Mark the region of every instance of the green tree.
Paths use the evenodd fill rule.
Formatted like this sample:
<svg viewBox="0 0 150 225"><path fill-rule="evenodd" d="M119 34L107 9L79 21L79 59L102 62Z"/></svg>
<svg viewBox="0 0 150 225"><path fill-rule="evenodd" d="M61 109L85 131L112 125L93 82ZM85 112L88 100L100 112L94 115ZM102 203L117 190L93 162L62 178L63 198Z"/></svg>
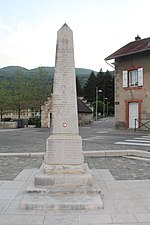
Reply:
<svg viewBox="0 0 150 225"><path fill-rule="evenodd" d="M28 80L23 76L21 70L17 70L14 76L14 78L11 83L10 89L11 103L11 107L12 109L17 111L18 113L18 118L20 118L21 114L21 110L24 109L28 109L28 108L30 104L30 93L31 95L30 86Z"/></svg>
<svg viewBox="0 0 150 225"><path fill-rule="evenodd" d="M77 92L77 96L80 97L83 95L83 91L79 80L77 76L76 77L76 86Z"/></svg>
<svg viewBox="0 0 150 225"><path fill-rule="evenodd" d="M97 101L99 101L103 102L103 104L100 111L98 108L98 113L105 114L109 113L108 106L110 106L114 107L114 78L110 72L109 71L103 72L101 68L100 71L95 75L93 71L92 72L84 87L83 93L85 98L87 99L87 101L94 104L94 108L96 104L97 103L93 103L96 99L96 87L97 89ZM103 107L103 111L102 113L102 109ZM101 94L100 92L101 89ZM99 108L98 104L97 105Z"/></svg>
<svg viewBox="0 0 150 225"><path fill-rule="evenodd" d="M3 117L3 113L8 109L9 109L10 105L10 101L9 88L9 83L6 81L1 81L0 84L0 117L2 121Z"/></svg>
<svg viewBox="0 0 150 225"><path fill-rule="evenodd" d="M108 71L107 70L104 76L105 77L104 81L104 84L105 88L104 95L107 99L111 106L114 106L114 81L112 76L110 72Z"/></svg>
<svg viewBox="0 0 150 225"><path fill-rule="evenodd" d="M114 80L111 73L109 71L103 72L101 69L97 74L96 79L97 77L97 84L98 88L102 90L102 100L105 101L106 101L106 97L107 99L107 100L112 107L114 104Z"/></svg>
<svg viewBox="0 0 150 225"><path fill-rule="evenodd" d="M103 102L101 101L97 101L97 111L98 115L101 114L99 115L103 115ZM96 115L96 101L92 103L92 105L94 109L94 115Z"/></svg>
<svg viewBox="0 0 150 225"><path fill-rule="evenodd" d="M90 75L90 76L85 84L83 91L83 94L85 98L86 98L88 102L92 102L91 103L95 101L96 97L96 84L97 86L96 81L96 77L94 72L92 71Z"/></svg>
<svg viewBox="0 0 150 225"><path fill-rule="evenodd" d="M44 69L43 67L39 67L39 69L37 73L33 76L32 95L32 108L33 108L38 111L42 110L41 109L41 105L45 102L50 95L51 97L52 90L52 86L48 76L48 74Z"/></svg>

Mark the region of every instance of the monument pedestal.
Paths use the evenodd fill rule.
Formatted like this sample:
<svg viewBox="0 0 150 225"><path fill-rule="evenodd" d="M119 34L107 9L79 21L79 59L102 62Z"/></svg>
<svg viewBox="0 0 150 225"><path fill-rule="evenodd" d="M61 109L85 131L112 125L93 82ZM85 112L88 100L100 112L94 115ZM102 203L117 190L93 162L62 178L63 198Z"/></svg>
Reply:
<svg viewBox="0 0 150 225"><path fill-rule="evenodd" d="M95 181L91 170L89 169L87 164L84 164L84 173L80 174L44 174L43 165L37 172L30 182L26 189L26 193L20 205L20 209L26 209L33 210L37 209L56 210L64 210L68 209L73 210L80 210L99 209L103 209L103 203L100 196L100 190Z"/></svg>
<svg viewBox="0 0 150 225"><path fill-rule="evenodd" d="M62 168L63 173L60 173L60 170L56 169L54 173L48 174L50 173L44 173L44 169L45 165L43 164L39 171L35 176L35 186L38 187L45 187L49 189L49 193L51 189L57 188L58 190L58 187L66 187L71 186L69 187L79 186L92 185L93 181L93 178L91 174L87 164L85 164L83 169L84 171L84 173L79 174L77 169L77 174L74 167L75 174L74 172L73 174L73 170L71 165L71 174L67 165L67 173L64 173L65 169ZM62 165L61 167L63 167ZM59 170L59 174L58 172Z"/></svg>
<svg viewBox="0 0 150 225"><path fill-rule="evenodd" d="M78 135L51 135L47 140L47 149L45 159L42 165L32 178L29 184L26 189L26 193L20 205L20 209L27 209L32 210L39 209L52 210L65 210L67 209L74 210L103 209L103 203L100 196L100 190L96 183L93 175L87 164L83 162L83 153L81 149L82 143L81 137ZM60 153L65 152L66 157L62 154L58 154L60 149L61 149Z"/></svg>
<svg viewBox="0 0 150 225"><path fill-rule="evenodd" d="M73 174L80 174L84 173L84 160L82 148L82 141L81 137L77 134L52 134L47 138L46 147L46 153L43 166L43 173L48 174L55 174L53 173L60 174L68 174L66 173Z"/></svg>

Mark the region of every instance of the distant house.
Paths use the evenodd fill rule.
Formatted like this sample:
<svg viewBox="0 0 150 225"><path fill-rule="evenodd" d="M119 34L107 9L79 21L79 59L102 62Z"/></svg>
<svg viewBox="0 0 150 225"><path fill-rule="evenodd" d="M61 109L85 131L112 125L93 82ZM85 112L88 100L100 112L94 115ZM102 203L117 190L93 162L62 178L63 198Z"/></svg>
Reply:
<svg viewBox="0 0 150 225"><path fill-rule="evenodd" d="M91 108L82 100L84 99L78 98L77 99L78 115L78 121L79 125L83 125L88 124L92 122L93 122L93 112ZM52 122L52 98L48 98L48 100L44 102L44 104L41 108L41 127L49 127L50 129Z"/></svg>
<svg viewBox="0 0 150 225"><path fill-rule="evenodd" d="M93 112L91 108L82 100L84 99L79 98L77 99L78 115L78 121L79 125L83 125L88 124L92 122L93 122Z"/></svg>
<svg viewBox="0 0 150 225"><path fill-rule="evenodd" d="M115 112L116 126L119 128L123 127L128 128L135 128L140 126L144 123L147 123L150 118L150 38L141 39L138 35L134 41L129 43L113 53L113 54L109 55L105 60L110 60L114 59L115 73Z"/></svg>

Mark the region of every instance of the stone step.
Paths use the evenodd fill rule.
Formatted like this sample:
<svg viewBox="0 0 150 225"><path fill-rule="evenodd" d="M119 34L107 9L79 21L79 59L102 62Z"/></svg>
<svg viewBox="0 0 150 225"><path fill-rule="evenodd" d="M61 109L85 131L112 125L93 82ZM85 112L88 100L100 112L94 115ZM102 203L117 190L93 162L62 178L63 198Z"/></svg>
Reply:
<svg viewBox="0 0 150 225"><path fill-rule="evenodd" d="M77 194L87 194L92 195L99 194L101 193L100 189L98 185L88 186L87 185L81 186L61 186L55 186L50 188L40 187L36 187L31 183L27 186L26 191L26 193L39 193L53 195L53 194L58 195L62 194L66 195Z"/></svg>
<svg viewBox="0 0 150 225"><path fill-rule="evenodd" d="M103 203L101 198L100 195L82 195L78 194L72 195L65 195L55 196L57 195L52 196L46 195L32 194L28 194L26 195L25 195L20 204L20 209L31 210L88 210L103 209Z"/></svg>

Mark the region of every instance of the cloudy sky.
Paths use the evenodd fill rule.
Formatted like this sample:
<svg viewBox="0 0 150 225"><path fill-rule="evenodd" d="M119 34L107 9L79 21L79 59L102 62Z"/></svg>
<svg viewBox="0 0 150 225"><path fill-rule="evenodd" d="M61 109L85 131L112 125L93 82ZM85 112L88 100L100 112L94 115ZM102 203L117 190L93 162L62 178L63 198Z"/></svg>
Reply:
<svg viewBox="0 0 150 225"><path fill-rule="evenodd" d="M104 59L106 57L126 44L134 40L137 34L142 38L150 37L149 19L150 1L148 0L0 0L0 68L7 66L16 65L24 67L29 69L41 66L55 66L55 55L57 30L65 23L67 23L73 31L74 38L75 60L76 67L90 69L98 71L102 68L104 71L113 69L105 63Z"/></svg>

